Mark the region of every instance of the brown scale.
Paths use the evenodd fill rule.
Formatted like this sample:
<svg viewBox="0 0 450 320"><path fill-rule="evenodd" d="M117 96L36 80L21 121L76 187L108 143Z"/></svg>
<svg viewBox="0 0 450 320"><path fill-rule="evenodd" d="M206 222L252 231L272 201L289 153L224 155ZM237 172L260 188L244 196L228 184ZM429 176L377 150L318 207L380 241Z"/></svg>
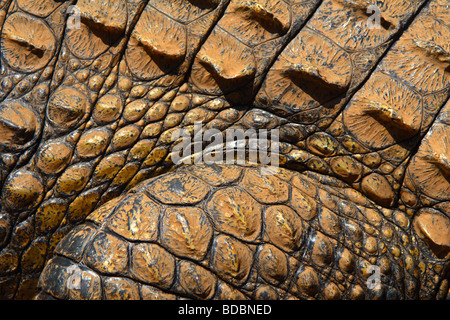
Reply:
<svg viewBox="0 0 450 320"><path fill-rule="evenodd" d="M25 220L27 213L20 213L16 210L19 206L26 210L35 206L42 198L43 182L40 176L30 170L10 172L16 166L22 166L31 156L40 137L44 123L45 109L48 100L52 75L57 59L56 51L61 44L63 36L65 13L71 1L62 4L50 0L43 6L38 6L22 1L3 1L0 8L2 24L1 42L2 52L2 65L0 127L1 138L0 147L2 156L0 177L4 194L2 198L1 230L0 241L2 262L0 268L2 289L0 295L9 298L17 291L17 298L23 297L28 287L34 287L38 277L24 279L22 287L18 292L18 264L22 264L24 272L33 272L35 268L42 268L48 244L40 239L34 239L31 219ZM23 259L21 260L20 252L23 252Z"/></svg>
<svg viewBox="0 0 450 320"><path fill-rule="evenodd" d="M256 105L276 114L285 117L295 123L303 124L306 130L314 130L307 125L327 126L345 104L374 67L383 53L387 50L393 39L405 26L408 20L417 10L422 2L409 3L397 1L385 1L379 9L382 21L390 21L388 26L382 24L377 28L370 28L366 25L369 17L366 11L367 3L363 1L324 1L305 27L285 49L278 58L268 73L260 91L256 98Z"/></svg>
<svg viewBox="0 0 450 320"><path fill-rule="evenodd" d="M182 1L168 5L164 2L150 2L143 11L138 22L132 32L123 59L107 80L92 113L92 117L78 140L72 160L73 170L61 176L56 182L54 190L56 195L68 196L63 190L71 190L79 196L69 201L66 219L70 224L81 220L97 205L102 195L101 204L118 195L125 186L130 187L145 179L157 174L166 166L171 166L169 154L173 129L182 125L191 125L194 121L210 119L215 113L201 108L202 112L194 109L189 111L191 105L198 105L205 102L184 92L188 86L179 87L187 70L191 65L202 39L221 15L226 2L213 3L199 11L194 10L195 5L189 4L191 15L185 17L185 12L178 7L188 5ZM88 171L91 165L80 163L85 160L94 159L94 170ZM77 170L79 179L71 179ZM44 203L52 200L54 196L49 195ZM100 127L107 123L112 130ZM265 9L270 10L275 8L272 3ZM304 13L296 19L300 22L304 17ZM295 5L296 11L305 6ZM210 42L209 37L204 46ZM176 95L179 90L184 93ZM238 5L246 7L246 3Z"/></svg>
<svg viewBox="0 0 450 320"><path fill-rule="evenodd" d="M123 59L110 75L100 93L100 97L94 107L91 118L88 122L75 148L77 158L74 162L96 159L89 183L83 187L84 192L72 202L72 206L84 206L87 200L89 207L84 212L89 213L96 205L103 193L102 203L118 194L133 178L142 164L147 167L145 174L138 174L137 178L144 179L156 169L155 165L162 161L167 154L166 148L155 146L165 117L166 126L174 126L179 123L172 117L166 117L168 106L172 100L200 42L220 13L225 2L211 6L206 9L198 11L191 5L192 16L187 17L178 6L183 3L173 4L166 9L166 2L152 3L144 8L136 25L131 34ZM73 218L80 220L86 216L78 215ZM177 15L173 20L166 15ZM162 13L158 10L170 10ZM166 68L173 66L171 70ZM174 123L170 124L171 118Z"/></svg>
<svg viewBox="0 0 450 320"><path fill-rule="evenodd" d="M405 167L411 154L420 140L430 127L434 119L449 96L449 74L445 63L448 59L449 27L439 23L430 13L429 6L418 17L389 52L364 86L347 105L341 116L330 126L329 133L346 145L346 149L354 154L353 158L362 162L362 174L358 180L349 181L362 190L371 198L385 206L392 206L397 202L399 189L404 176ZM436 31L432 36L421 31L426 25ZM402 63L397 62L402 55ZM411 78L413 72L417 77ZM433 66L433 72L428 71ZM440 8L445 11L444 5Z"/></svg>
<svg viewBox="0 0 450 320"><path fill-rule="evenodd" d="M151 286L153 299L163 292L166 298L184 297L198 299L218 299L271 297L281 299L391 299L427 297L435 294L435 289L421 288L420 281L432 274L426 265L428 257L420 254L410 233L393 218L395 212L378 206L359 192L345 186L343 182L316 174L300 174L281 169L273 176L260 176L260 179L271 179L271 185L257 184L260 188L248 190L244 185L245 176L251 175L257 179L261 166L213 165L196 165L181 168L139 185L119 199L107 203L92 213L84 224L77 226L57 247L58 256L49 261L43 272L40 282L41 290L37 298L73 299L78 298L127 299L146 299L142 287ZM367 290L367 281L372 274L370 265L379 265L381 277L380 289ZM317 204L311 212L305 214L306 206L300 207L296 205L299 195L313 204L319 194L330 199ZM168 200L158 192L163 187L184 196L177 201ZM262 202L256 200L262 193L276 197ZM201 189L207 192L191 193L192 189ZM120 296L112 294L117 289L123 292ZM78 287L66 285L74 280ZM177 179L177 184L167 183L172 179ZM212 184L201 179L208 176ZM215 178L224 178L219 184Z"/></svg>
<svg viewBox="0 0 450 320"><path fill-rule="evenodd" d="M192 136L194 122L199 121L207 125L202 129L211 128L223 130L242 115L242 108L235 108L230 106L230 102L225 100L224 96L249 81L256 85L258 80L252 80L257 74L261 74L276 54L270 46L270 56L268 49L270 45L283 45L299 27L315 5L316 1L299 4L287 5L279 1L264 1L253 3L242 1L231 1L227 6L216 26L212 30L191 62L192 71L188 76L187 82L182 85L178 92L173 92L172 103L156 103L157 109L143 117L145 126L140 137L147 138L156 138L155 143L147 141L141 141L132 148L130 155L142 163L137 174L129 184L130 187L150 176L155 174L155 164L159 167L169 167L173 166L171 159L173 147L180 140L172 141L172 135L176 129L185 128ZM257 33L262 44L258 43L250 45L249 40ZM296 12L295 18L292 22L290 16L286 16L286 12ZM238 89L234 94L242 96L249 92ZM255 62L255 57L264 54L265 59ZM157 121L164 117L164 121L147 124L154 117ZM235 61L231 70L228 61ZM142 161L139 157L148 157ZM270 26L275 22L276 28ZM239 39L242 35L246 39ZM234 87L229 89L225 87L230 86ZM283 25L279 25L281 20Z"/></svg>
<svg viewBox="0 0 450 320"><path fill-rule="evenodd" d="M409 149L425 134L448 95L448 17L443 0L431 1L388 53L372 76L368 78L378 60L424 2L402 3L391 1L381 4L380 30L361 27L368 19L366 1L324 1L302 30L301 28L319 1L173 1L127 2L107 1L101 9L89 0L80 1L82 30L67 30L50 90L42 142L30 165L12 172L5 181L1 198L0 238L10 242L0 253L0 284L11 289L0 294L11 299L20 280L17 298L31 297L39 273L59 241L55 256L43 270L38 298L81 299L248 299L356 299L445 298L448 292L448 210L445 195L447 158L445 146L435 142L445 131L446 113L442 113L410 164L398 207L387 209L397 194L409 156ZM276 175L264 175L259 166L192 166L148 180L124 195L121 191L171 167L172 133L179 127L193 131L196 120L222 132L228 128L280 129L282 138L280 165L321 172L300 174L280 168ZM424 169L440 182L432 187L442 189L438 196L423 190L416 180L429 177L416 173ZM52 11L52 5L16 0L24 12L36 9L38 17ZM20 127L35 120L25 107L15 106L2 116L18 115ZM371 265L380 266L382 286L372 291L367 288ZM265 77L254 108L248 107ZM411 77L413 64L418 62L420 77ZM63 236L97 207L85 223ZM15 277L20 262L23 279ZM396 144L398 140L412 141L410 145ZM429 29L437 30L434 36L423 32ZM361 84L363 88L346 104ZM30 126L19 139L27 138ZM14 210L18 219L9 218ZM335 116L345 106L343 115Z"/></svg>
<svg viewBox="0 0 450 320"><path fill-rule="evenodd" d="M400 194L400 204L408 214L407 219L416 234L420 250L424 251L429 257L440 260L448 260L450 256L450 212L449 207L450 199L449 160L450 154L448 146L450 124L449 119L450 103L447 102L421 143L417 151L412 158L407 167ZM442 270L438 269L435 274L429 275L426 280L431 285L436 284ZM448 281L440 284L439 295L445 295L448 290ZM433 266L427 266L430 270Z"/></svg>

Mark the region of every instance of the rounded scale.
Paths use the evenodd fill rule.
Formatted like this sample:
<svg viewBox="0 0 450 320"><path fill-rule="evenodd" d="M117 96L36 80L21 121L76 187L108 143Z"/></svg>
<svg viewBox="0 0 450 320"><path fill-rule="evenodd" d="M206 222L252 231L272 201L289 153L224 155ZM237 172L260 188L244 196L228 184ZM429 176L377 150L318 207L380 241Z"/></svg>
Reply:
<svg viewBox="0 0 450 320"><path fill-rule="evenodd" d="M106 94L99 98L99 99L94 107L92 116L95 121L100 124L104 124L109 123L118 119L122 113L123 107L123 103L120 95Z"/></svg>
<svg viewBox="0 0 450 320"><path fill-rule="evenodd" d="M245 171L244 176L242 180L242 187L252 195L257 200L262 203L276 203L283 202L288 200L289 194L289 189L288 185L284 181L273 175L268 175L264 173L264 171L257 169L250 168Z"/></svg>
<svg viewBox="0 0 450 320"><path fill-rule="evenodd" d="M175 172L163 176L147 185L148 193L160 201L167 204L194 204L199 202L204 199L210 188L199 179L184 172Z"/></svg>
<svg viewBox="0 0 450 320"><path fill-rule="evenodd" d="M72 157L73 153L72 147L63 141L51 141L46 143L41 147L38 152L37 162L37 166L40 170L46 174L56 174L62 171L69 163Z"/></svg>
<svg viewBox="0 0 450 320"><path fill-rule="evenodd" d="M256 201L246 192L236 187L230 187L228 188L218 190L207 204L207 211L211 216L216 227L221 231L231 234L240 239L250 241L254 240L259 236L261 229L261 220L262 208L260 204Z"/></svg>
<svg viewBox="0 0 450 320"><path fill-rule="evenodd" d="M303 232L303 227L301 219L296 212L287 206L283 205L276 205L266 208L264 215L265 231L272 244L288 252L294 252L299 249L302 242Z"/></svg>
<svg viewBox="0 0 450 320"><path fill-rule="evenodd" d="M187 261L181 261L179 269L180 274L179 277L180 277L179 281L183 289L187 292L201 299L209 299L214 295L216 286L217 279L215 275L209 271L191 262Z"/></svg>
<svg viewBox="0 0 450 320"><path fill-rule="evenodd" d="M82 158L90 158L98 156L104 152L107 147L110 140L112 134L107 130L103 128L94 128L84 132L81 136L77 144L76 149L77 154Z"/></svg>
<svg viewBox="0 0 450 320"><path fill-rule="evenodd" d="M56 49L56 40L54 35L50 28L41 20L27 14L17 12L7 17L4 23L1 36L1 41L2 55L6 62L13 68L22 72L33 72L45 67L53 57Z"/></svg>
<svg viewBox="0 0 450 320"><path fill-rule="evenodd" d="M450 251L450 219L436 210L430 209L422 209L414 219L414 229L417 235L423 240L424 240L439 259L448 258Z"/></svg>
<svg viewBox="0 0 450 320"><path fill-rule="evenodd" d="M122 272L127 268L128 260L128 243L114 235L101 231L99 231L93 238L87 246L84 253L85 258L84 259L87 265L98 271L113 274L118 274Z"/></svg>
<svg viewBox="0 0 450 320"><path fill-rule="evenodd" d="M244 283L250 273L253 253L247 245L231 237L221 234L215 240L212 246L213 253L212 254L211 268L221 277L234 284L240 285Z"/></svg>
<svg viewBox="0 0 450 320"><path fill-rule="evenodd" d="M274 246L268 244L264 244L261 249L258 256L258 267L260 271L262 277L268 282L275 286L282 282L287 278L288 274L288 262L285 254Z"/></svg>
<svg viewBox="0 0 450 320"><path fill-rule="evenodd" d="M181 257L184 257L196 260L202 260L206 254L213 235L213 229L205 213L200 208L176 207L172 207L166 210L161 227L162 232L161 239L162 244L170 251Z"/></svg>
<svg viewBox="0 0 450 320"><path fill-rule="evenodd" d="M389 182L385 177L377 173L373 173L363 178L361 183L362 191L371 199L377 203L389 207L393 205L396 198L395 193Z"/></svg>

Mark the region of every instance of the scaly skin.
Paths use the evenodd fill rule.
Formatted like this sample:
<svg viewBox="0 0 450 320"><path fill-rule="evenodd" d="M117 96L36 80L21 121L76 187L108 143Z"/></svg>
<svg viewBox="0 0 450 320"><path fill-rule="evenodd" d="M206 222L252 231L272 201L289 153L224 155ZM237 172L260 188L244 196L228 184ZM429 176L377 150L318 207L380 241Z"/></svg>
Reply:
<svg viewBox="0 0 450 320"><path fill-rule="evenodd" d="M381 208L344 183L337 180L308 172L303 174L281 169L276 175L264 175L259 166L215 165L188 166L143 183L126 194L104 205L89 216L86 223L76 227L60 242L55 251L56 255L45 267L40 280L42 291L36 298L81 299L174 299L178 297L200 299L410 299L437 297L445 298L448 288L443 280L449 261L436 261L420 249L422 240L407 226L399 226L398 221L408 221L408 217L401 211ZM380 266L381 282L378 288L367 289L372 265Z"/></svg>
<svg viewBox="0 0 450 320"><path fill-rule="evenodd" d="M2 68L0 118L1 183L0 220L0 297L26 299L34 296L40 275L38 298L245 298L390 298L394 299L445 298L448 294L450 235L450 192L448 139L450 82L450 34L448 3L444 0L406 2L390 0L381 4L380 29L367 28L366 1L329 0L291 1L216 1L108 0L99 5L95 1L79 0L80 28L70 28L66 10L72 2L12 0L0 2L0 20L2 16ZM274 176L258 176L260 167L196 165L178 169L155 180L146 180L174 169L172 133L178 128L193 132L196 120L225 134L227 129L280 129L280 171ZM374 290L367 287L371 264L380 266L382 286ZM81 286L68 285L82 268ZM23 32L33 24L36 36Z"/></svg>

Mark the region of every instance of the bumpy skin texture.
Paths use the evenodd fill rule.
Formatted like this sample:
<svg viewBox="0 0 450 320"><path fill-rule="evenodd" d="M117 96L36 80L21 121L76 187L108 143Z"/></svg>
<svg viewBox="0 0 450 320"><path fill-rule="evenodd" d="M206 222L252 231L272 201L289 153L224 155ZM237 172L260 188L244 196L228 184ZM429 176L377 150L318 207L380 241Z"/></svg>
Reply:
<svg viewBox="0 0 450 320"><path fill-rule="evenodd" d="M0 297L9 299L32 298L39 286L38 298L322 298L446 298L448 294L450 239L450 150L449 137L450 91L450 15L448 0L385 1L380 5L380 28L367 28L369 2L345 0L177 1L157 0L85 0L72 2L12 0L0 2L2 61L0 107L0 179L2 186L0 205ZM172 169L173 132L181 128L193 133L196 120L224 134L226 129L280 129L280 171L273 176L260 176L260 166L194 166L178 169L155 180L145 181ZM375 290L366 287L371 265L380 266L383 285ZM72 25L78 21L66 13L71 8L79 13L79 28Z"/></svg>
<svg viewBox="0 0 450 320"><path fill-rule="evenodd" d="M433 261L428 254L419 250L422 240L395 222L409 220L404 213L397 210L381 209L358 192L338 180L314 174L301 174L281 169L275 175L265 175L260 166L214 165L195 165L186 167L144 183L98 209L89 216L86 223L76 227L60 243L55 250L56 256L45 267L40 280L42 291L37 298L84 299L173 299L177 297L200 299L399 299L406 298L413 299L431 297L440 287L439 298L446 296L446 282L441 282L447 266L447 261ZM366 290L371 265L380 265L381 283L376 289Z"/></svg>

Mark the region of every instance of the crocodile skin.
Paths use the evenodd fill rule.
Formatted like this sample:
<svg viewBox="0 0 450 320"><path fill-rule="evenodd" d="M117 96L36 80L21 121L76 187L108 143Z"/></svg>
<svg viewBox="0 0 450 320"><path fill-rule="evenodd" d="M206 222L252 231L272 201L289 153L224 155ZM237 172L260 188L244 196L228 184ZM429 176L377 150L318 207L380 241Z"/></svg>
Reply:
<svg viewBox="0 0 450 320"><path fill-rule="evenodd" d="M7 299L31 299L39 288L38 298L201 298L217 298L415 299L446 298L448 294L450 246L450 131L450 13L448 0L388 1L379 4L380 28L367 27L369 2L361 0L262 0L254 1L228 0L114 0L42 1L12 0L0 2L2 64L0 86L0 297ZM273 176L257 175L262 167L235 165L195 165L176 169L171 157L180 140L173 140L173 132L181 128L193 134L197 121L225 136L228 129L279 129L280 148L278 156L281 169ZM371 266L380 266L382 283L375 291L367 287ZM81 283L70 287L73 271L82 271ZM74 12L79 12L79 26L74 28Z"/></svg>

